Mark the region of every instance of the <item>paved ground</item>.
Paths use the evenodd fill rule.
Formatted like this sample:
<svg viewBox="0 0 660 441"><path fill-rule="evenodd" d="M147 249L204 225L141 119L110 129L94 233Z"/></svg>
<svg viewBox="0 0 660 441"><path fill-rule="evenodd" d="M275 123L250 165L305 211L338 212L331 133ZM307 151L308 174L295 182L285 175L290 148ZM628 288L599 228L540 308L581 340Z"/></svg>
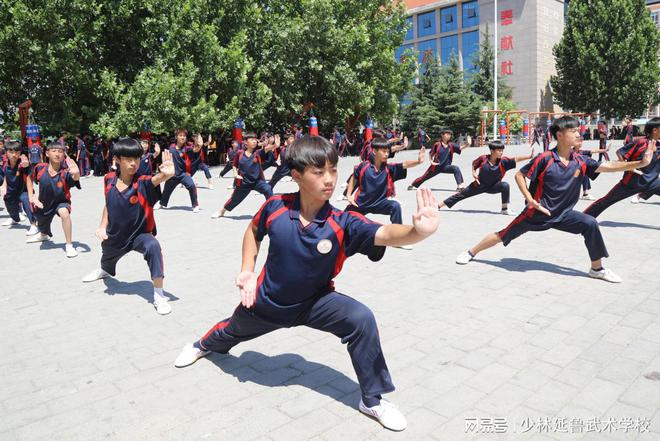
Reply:
<svg viewBox="0 0 660 441"><path fill-rule="evenodd" d="M239 298L232 279L239 269L241 237L249 219L262 202L261 196L251 196L227 219L212 221L209 214L229 197L228 180L216 180L216 190L200 189L201 214L192 214L184 189L175 191L171 210L157 212L158 236L165 252L166 290L173 300L173 314L159 317L148 302L152 292L147 269L139 254L128 255L118 266L118 279L83 285L79 278L98 265L101 250L93 235L103 202L101 178L84 179L82 191L73 191L74 236L81 254L75 259L65 259L61 229L56 225L53 243L25 245L22 228L0 230L3 257L0 290L0 440L219 440L506 439L561 440L660 439L660 285L657 265L660 254L660 199L637 205L624 201L602 214L601 225L611 256L605 263L625 279L619 286L587 278L588 255L580 237L555 231L527 234L506 247L490 249L467 267L454 264L455 256L487 233L504 227L512 218L499 215L499 195L482 195L443 212L440 231L410 252L391 248L377 265L360 256L349 259L335 285L375 310L386 356L397 390L389 397L406 413L410 427L403 433L390 433L357 411L358 388L346 349L336 337L305 328L283 330L236 347L230 355L214 355L182 370L172 366L179 349L232 311ZM424 170L422 165L397 185L407 221L413 210L414 194L404 188ZM440 175L429 182L439 198L447 197L455 186L451 175ZM620 176L603 174L594 184L594 195L604 195ZM467 177L470 163L483 149L470 149L456 160ZM340 162L340 181L344 180L355 161L352 157ZM511 193L516 212L523 206L517 188ZM294 191L294 183L279 183L277 191ZM509 155L525 153L524 146L507 149ZM414 152L404 152L399 159L413 158ZM515 186L511 171L505 180Z"/></svg>

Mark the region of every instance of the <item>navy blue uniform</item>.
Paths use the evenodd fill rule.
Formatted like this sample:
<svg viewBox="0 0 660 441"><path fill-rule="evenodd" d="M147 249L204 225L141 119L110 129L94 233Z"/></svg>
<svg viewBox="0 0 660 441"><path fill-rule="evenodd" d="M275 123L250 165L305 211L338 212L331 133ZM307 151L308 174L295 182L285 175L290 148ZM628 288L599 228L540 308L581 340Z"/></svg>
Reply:
<svg viewBox="0 0 660 441"><path fill-rule="evenodd" d="M227 153L228 159L226 164L222 171L220 172L219 177L224 177L228 172L232 170L233 162L233 160L238 150L235 151L232 147Z"/></svg>
<svg viewBox="0 0 660 441"><path fill-rule="evenodd" d="M85 143L81 140L78 140L77 144L78 156L78 165L80 172L80 176L85 176L89 173L90 169L90 165L88 153Z"/></svg>
<svg viewBox="0 0 660 441"><path fill-rule="evenodd" d="M500 193L502 204L508 204L510 199L510 191L509 184L502 181L505 175L508 170L515 169L516 163L515 159L507 157L503 157L497 160L494 164L490 162L490 155L482 155L473 161L473 170L479 170L479 184L475 181L465 188L444 200L444 204L449 207L453 206L464 199L484 193L495 194Z"/></svg>
<svg viewBox="0 0 660 441"><path fill-rule="evenodd" d="M205 334L199 342L204 349L225 353L237 344L278 329L302 325L335 334L347 346L363 395L375 396L395 390L381 348L375 317L369 308L352 298L335 291L333 279L340 271L346 258L358 253L366 254L373 262L381 259L386 248L374 245L375 234L380 225L370 221L359 214L339 211L327 203L308 226L303 227L300 222L300 202L298 193L271 197L261 208L252 221L256 231L256 239L261 242L267 234L270 240L267 259L258 279L256 304L249 309L239 304L231 317L218 323Z"/></svg>
<svg viewBox="0 0 660 441"><path fill-rule="evenodd" d="M206 162L206 155L204 151L205 147L203 147L196 153L191 145L187 150L187 153L189 157L190 165L190 169L189 173L192 177L197 171L201 170L203 171L207 180L212 178L210 171Z"/></svg>
<svg viewBox="0 0 660 441"><path fill-rule="evenodd" d="M262 167L262 162L265 156L265 150L257 150L248 156L246 151L240 151L234 156L233 167L237 168L239 176L243 179L235 179L234 184L235 188L231 196L224 206L227 211L230 211L242 202L252 190L259 192L267 199L272 196L272 188L265 180Z"/></svg>
<svg viewBox="0 0 660 441"><path fill-rule="evenodd" d="M30 173L29 167L24 168L20 166L20 159L18 159L15 167L11 167L8 158L4 157L0 166L0 186L6 181L6 193L3 199L8 212L11 218L16 222L20 222L20 206L29 219L30 223L34 223L34 218L29 201L26 184L26 180Z"/></svg>
<svg viewBox="0 0 660 441"><path fill-rule="evenodd" d="M43 148L38 144L32 144L32 145L29 149L29 160L31 167L33 167L37 164L43 162Z"/></svg>
<svg viewBox="0 0 660 441"><path fill-rule="evenodd" d="M354 169L353 178L357 187L354 198L357 206L350 205L345 210L357 212L364 214L370 213L390 215L390 219L393 224L402 224L402 212L400 204L396 201L387 199L394 194L394 182L403 179L407 177L407 171L401 163L387 164L382 164L379 171L370 161L365 161L360 164Z"/></svg>
<svg viewBox="0 0 660 441"><path fill-rule="evenodd" d="M571 233L583 235L591 260L594 261L608 256L606 248L596 220L589 215L573 210L580 196L582 178L586 175L593 179L598 176L597 169L601 163L589 158L583 157L571 151L569 164L563 165L556 148L534 158L520 170L530 181L529 190L535 200L550 211L550 216L528 206L504 229L497 233L505 246L509 244L512 240L529 231L542 231L552 228Z"/></svg>
<svg viewBox="0 0 660 441"><path fill-rule="evenodd" d="M192 208L198 206L197 191L195 184L191 176L192 170L194 153L191 148L185 146L177 150L176 145L171 145L169 148L175 168L175 175L165 182L160 203L162 206L167 207L171 195L177 185L182 184L188 190L190 197ZM190 151L193 155L189 155Z"/></svg>
<svg viewBox="0 0 660 441"><path fill-rule="evenodd" d="M52 220L61 208L66 208L70 213L72 209L71 206L70 187L77 186L78 183L69 172L67 168L62 168L53 176L50 175L48 168L48 163L40 163L33 168L32 175L32 181L38 184L39 188L38 200L43 204L43 208L33 207L33 212L36 219L38 228L41 233L52 237L51 226Z"/></svg>
<svg viewBox="0 0 660 441"><path fill-rule="evenodd" d="M658 177L660 173L660 151L656 150L650 164L638 170L644 174L640 175L631 171L626 171L621 181L614 186L605 196L599 199L589 206L589 207L583 212L597 218L602 212L610 206L619 201L634 195L638 194L645 200L654 195L660 195L660 180ZM637 161L641 160L648 147L649 143L654 141L644 137L625 145L616 153L626 161Z"/></svg>
<svg viewBox="0 0 660 441"><path fill-rule="evenodd" d="M291 171L288 166L286 162L286 154L288 147L285 146L280 152L279 156L280 164L276 169L271 178L272 179L268 182L272 190L276 184L285 176L291 176Z"/></svg>
<svg viewBox="0 0 660 441"><path fill-rule="evenodd" d="M461 154L461 147L451 141L447 146L438 141L433 147L430 153L431 161L436 164L431 164L422 176L416 179L411 185L418 189L420 185L427 180L441 173L450 173L454 175L457 185L463 184L463 178L460 169L452 164L454 154Z"/></svg>
<svg viewBox="0 0 660 441"><path fill-rule="evenodd" d="M136 175L138 177L143 176L147 176L151 177L153 174L153 153L146 153L141 156L139 166Z"/></svg>
<svg viewBox="0 0 660 441"><path fill-rule="evenodd" d="M131 185L121 192L117 188L118 176L113 171L104 177L104 187L108 224L106 229L107 239L102 242L101 269L114 276L116 271L116 265L120 258L131 251L136 251L142 254L147 262L150 270L151 278L159 278L164 276L163 259L159 242L155 239L156 227L153 212L153 206L158 200L158 194L149 176L135 176Z"/></svg>

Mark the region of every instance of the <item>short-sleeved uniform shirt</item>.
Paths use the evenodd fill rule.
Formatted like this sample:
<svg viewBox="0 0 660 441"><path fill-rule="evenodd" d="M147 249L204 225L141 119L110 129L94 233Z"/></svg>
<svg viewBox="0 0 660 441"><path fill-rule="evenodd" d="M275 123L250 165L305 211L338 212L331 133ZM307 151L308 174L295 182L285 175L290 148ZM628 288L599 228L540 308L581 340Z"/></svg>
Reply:
<svg viewBox="0 0 660 441"><path fill-rule="evenodd" d="M394 182L407 177L407 172L402 163L382 164L380 170L376 169L375 165L368 161L364 161L357 166L354 170L354 179L358 186L357 193L355 198L358 205L362 207L368 207L388 198L394 194Z"/></svg>
<svg viewBox="0 0 660 441"><path fill-rule="evenodd" d="M29 149L29 160L30 164L37 164L41 162L42 162L43 152L43 151L42 147L37 144L33 144Z"/></svg>
<svg viewBox="0 0 660 441"><path fill-rule="evenodd" d="M48 163L39 163L33 168L32 175L33 182L37 183L39 187L39 200L43 205L42 211L45 213L55 208L62 203L71 204L70 187L77 186L78 182L74 180L68 168L60 168L59 172L53 176L49 175Z"/></svg>
<svg viewBox="0 0 660 441"><path fill-rule="evenodd" d="M253 151L252 155L248 156L246 151L241 151L236 154L233 160L233 166L237 168L239 175L243 178L239 180L241 186L254 184L260 180L264 180L264 177L262 165L265 155L265 151L261 149L257 151Z"/></svg>
<svg viewBox="0 0 660 441"><path fill-rule="evenodd" d="M286 146L281 149L279 156L280 164L282 164L278 167L282 173L290 174L290 169L286 160L286 158L288 147Z"/></svg>
<svg viewBox="0 0 660 441"><path fill-rule="evenodd" d="M453 155L458 154L460 155L462 151L459 145L452 142L446 145L439 142L433 146L431 153L431 161L438 164L439 167L443 167L452 164L453 160Z"/></svg>
<svg viewBox="0 0 660 441"><path fill-rule="evenodd" d="M190 170L192 169L192 162L187 152L188 148L184 146L179 149L173 144L168 148L171 154L175 169L175 176L181 176L186 173L190 174Z"/></svg>
<svg viewBox="0 0 660 441"><path fill-rule="evenodd" d="M251 221L256 230L256 240L261 241L268 234L270 242L266 261L258 280L258 294L256 310L259 311L261 303L270 308L292 308L334 290L333 279L341 270L345 259L357 253L365 254L373 261L381 260L386 248L374 244L376 232L381 225L371 221L357 213L339 211L326 202L313 221L304 228L300 221L300 197L298 193L274 196L267 200Z"/></svg>
<svg viewBox="0 0 660 441"><path fill-rule="evenodd" d="M493 164L490 161L490 155L482 155L474 160L472 164L473 170L479 170L479 186L487 188L494 185L502 180L508 170L515 169L516 165L515 159L503 156Z"/></svg>
<svg viewBox="0 0 660 441"><path fill-rule="evenodd" d="M150 176L135 176L131 185L122 191L117 190L118 175L112 172L105 175L104 180L105 203L108 215L108 224L106 230L108 239L103 243L116 249L125 249L130 248L134 239L139 235L145 233L156 235L156 226L153 211L153 205L159 200Z"/></svg>
<svg viewBox="0 0 660 441"><path fill-rule="evenodd" d="M562 164L556 148L535 157L520 170L530 181L529 190L535 200L551 212L551 216L548 220L561 218L562 214L573 209L579 198L584 175L593 180L599 175L596 171L601 162L582 156L571 151L569 161L566 165ZM535 215L547 216L538 211Z"/></svg>
<svg viewBox="0 0 660 441"><path fill-rule="evenodd" d="M148 152L141 156L139 166L135 176L141 177L140 176L153 176L153 153Z"/></svg>
<svg viewBox="0 0 660 441"><path fill-rule="evenodd" d="M632 188L644 188L656 180L660 173L660 150L656 150L650 164L638 170L644 174L640 175L631 171L625 171L621 182L626 185ZM646 136L635 140L627 144L618 150L617 154L621 156L626 161L637 161L642 159L650 143L655 141L658 146L657 141L649 140Z"/></svg>
<svg viewBox="0 0 660 441"><path fill-rule="evenodd" d="M0 166L0 187L5 181L7 186L6 190L5 199L18 198L22 193L27 191L26 181L30 173L29 167L20 167L20 158L14 167L11 166L7 157Z"/></svg>

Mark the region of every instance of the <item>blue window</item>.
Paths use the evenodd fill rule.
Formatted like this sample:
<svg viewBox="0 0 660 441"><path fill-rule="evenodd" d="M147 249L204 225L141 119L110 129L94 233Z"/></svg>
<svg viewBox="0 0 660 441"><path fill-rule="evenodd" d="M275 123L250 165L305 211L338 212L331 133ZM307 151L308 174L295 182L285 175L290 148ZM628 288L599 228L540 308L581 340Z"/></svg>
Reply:
<svg viewBox="0 0 660 441"><path fill-rule="evenodd" d="M463 28L475 26L479 25L479 6L477 1L470 1L472 2L463 3L462 8L462 26Z"/></svg>
<svg viewBox="0 0 660 441"><path fill-rule="evenodd" d="M441 16L441 32L453 31L457 29L457 9L456 5L451 7L444 8L440 10Z"/></svg>
<svg viewBox="0 0 660 441"><path fill-rule="evenodd" d="M412 50L414 45L410 44L404 44L395 50L395 58L397 62L400 62L402 57L405 55L406 51Z"/></svg>
<svg viewBox="0 0 660 441"><path fill-rule="evenodd" d="M444 65L448 64L452 56L453 55L458 57L458 35L449 35L451 36L441 37L441 63Z"/></svg>
<svg viewBox="0 0 660 441"><path fill-rule="evenodd" d="M475 62L479 52L479 31L474 31L463 33L462 38L463 64L463 69L467 77L468 76L475 71Z"/></svg>
<svg viewBox="0 0 660 441"><path fill-rule="evenodd" d="M405 36L405 40L410 40L414 38L413 27L413 18L409 16L406 20L406 25L408 28L407 32Z"/></svg>
<svg viewBox="0 0 660 441"><path fill-rule="evenodd" d="M423 41L418 43L418 59L419 63L424 63L429 61L432 59L437 58L437 42L434 38L433 40L429 40Z"/></svg>
<svg viewBox="0 0 660 441"><path fill-rule="evenodd" d="M417 36L420 37L436 34L436 26L435 11L431 11L417 15Z"/></svg>

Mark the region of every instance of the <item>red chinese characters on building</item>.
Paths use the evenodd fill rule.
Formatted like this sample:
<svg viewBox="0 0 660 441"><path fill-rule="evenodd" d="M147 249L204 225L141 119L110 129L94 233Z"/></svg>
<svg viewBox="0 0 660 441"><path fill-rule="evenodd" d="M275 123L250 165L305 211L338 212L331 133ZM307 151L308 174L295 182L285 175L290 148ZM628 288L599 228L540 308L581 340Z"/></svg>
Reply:
<svg viewBox="0 0 660 441"><path fill-rule="evenodd" d="M507 36L503 36L500 40L500 49L503 51L512 50L513 48L513 36L509 35Z"/></svg>
<svg viewBox="0 0 660 441"><path fill-rule="evenodd" d="M511 9L500 11L500 26L510 26L513 22L513 10ZM504 51L508 51L513 50L513 35L504 35L500 40L500 50ZM510 60L506 60L501 62L500 67L500 73L502 76L513 75L513 62Z"/></svg>
<svg viewBox="0 0 660 441"><path fill-rule="evenodd" d="M500 24L503 26L507 26L512 24L513 22L513 10L509 9L510 10L504 10L500 12Z"/></svg>
<svg viewBox="0 0 660 441"><path fill-rule="evenodd" d="M513 65L512 61L508 60L506 61L501 62L500 68L500 72L502 76L511 75L513 74Z"/></svg>

